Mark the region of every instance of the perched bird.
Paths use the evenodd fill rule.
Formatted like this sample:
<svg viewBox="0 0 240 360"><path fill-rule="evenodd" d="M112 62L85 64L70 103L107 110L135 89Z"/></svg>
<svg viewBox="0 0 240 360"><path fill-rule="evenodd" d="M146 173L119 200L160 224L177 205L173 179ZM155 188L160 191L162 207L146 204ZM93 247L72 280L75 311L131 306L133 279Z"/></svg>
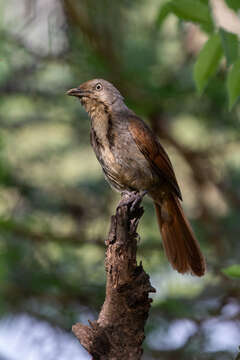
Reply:
<svg viewBox="0 0 240 360"><path fill-rule="evenodd" d="M145 123L131 110L125 104L122 95L111 83L102 79L96 79L85 82L76 88L68 90L67 95L78 97L91 119L91 143L97 158L101 165L106 178L112 187L122 193L132 192L134 198L137 192L142 197L146 192L153 199L165 251L168 259L174 269L181 273L189 272L198 276L204 275L205 269L205 262L198 243L180 204L182 197L170 159L155 135Z"/></svg>

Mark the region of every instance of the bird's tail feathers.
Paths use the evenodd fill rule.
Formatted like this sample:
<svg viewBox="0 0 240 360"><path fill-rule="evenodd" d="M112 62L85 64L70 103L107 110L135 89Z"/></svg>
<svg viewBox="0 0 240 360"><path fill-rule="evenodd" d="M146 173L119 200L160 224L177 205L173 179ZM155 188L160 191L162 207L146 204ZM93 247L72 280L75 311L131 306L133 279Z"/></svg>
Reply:
<svg viewBox="0 0 240 360"><path fill-rule="evenodd" d="M189 272L194 275L200 276L204 275L206 266L205 265L205 261L196 238L195 237L190 225L176 196L170 193L161 203L161 205L155 201L156 212L165 251L167 257L174 269L181 273L185 273Z"/></svg>

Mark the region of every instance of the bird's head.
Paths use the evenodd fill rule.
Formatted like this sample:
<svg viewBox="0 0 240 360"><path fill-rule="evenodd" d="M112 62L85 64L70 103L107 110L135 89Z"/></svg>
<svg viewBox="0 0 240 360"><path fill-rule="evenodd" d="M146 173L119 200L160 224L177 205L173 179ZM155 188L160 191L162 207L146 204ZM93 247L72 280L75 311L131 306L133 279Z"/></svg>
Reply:
<svg viewBox="0 0 240 360"><path fill-rule="evenodd" d="M123 103L123 98L119 91L109 82L105 80L101 79L93 79L85 82L76 88L71 89L67 91L67 95L74 96L80 99L81 102L88 112L91 112L91 107L95 107L99 104L108 107L110 107L118 103Z"/></svg>

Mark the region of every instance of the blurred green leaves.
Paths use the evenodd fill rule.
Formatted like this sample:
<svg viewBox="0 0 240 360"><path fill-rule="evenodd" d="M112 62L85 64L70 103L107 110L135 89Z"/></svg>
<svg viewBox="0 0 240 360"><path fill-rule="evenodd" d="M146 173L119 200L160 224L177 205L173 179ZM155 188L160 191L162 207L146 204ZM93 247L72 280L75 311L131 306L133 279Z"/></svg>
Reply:
<svg viewBox="0 0 240 360"><path fill-rule="evenodd" d="M239 43L238 36L235 34L228 32L225 30L221 28L219 32L221 38L223 50L226 57L227 65L229 66L238 58L239 54Z"/></svg>
<svg viewBox="0 0 240 360"><path fill-rule="evenodd" d="M208 27L208 29L212 29L213 25L209 9L207 5L198 0L173 0L164 4L160 10L157 20L157 25L161 25L167 16L171 13L175 14L178 18L186 21L190 21Z"/></svg>
<svg viewBox="0 0 240 360"><path fill-rule="evenodd" d="M234 265L233 265L222 270L223 273L228 276L234 278L240 278L240 265L236 264Z"/></svg>
<svg viewBox="0 0 240 360"><path fill-rule="evenodd" d="M240 4L239 0L225 0L225 1L229 7L236 11L239 9L240 9Z"/></svg>
<svg viewBox="0 0 240 360"><path fill-rule="evenodd" d="M199 54L196 62L194 68L194 79L199 93L202 93L209 80L210 77L216 73L219 63L223 53L221 43L220 37L218 33L214 33L205 44Z"/></svg>
<svg viewBox="0 0 240 360"><path fill-rule="evenodd" d="M215 31L216 26L213 22L213 18L211 11L209 0L172 0L163 4L159 12L157 19L157 25L160 27L169 14L174 14L181 20L194 23L200 26L208 35L208 39L200 51L195 62L193 75L196 86L199 93L202 94L205 88L213 75L215 75L220 65L220 61L223 54L226 60L227 66L227 87L229 102L229 109L231 109L236 102L240 94L240 89L239 82L240 78L239 73L239 40L238 35L230 32L225 29L220 28L218 32ZM233 10L237 12L240 7L240 2L237 0L226 0L226 4ZM229 67L233 64L232 68Z"/></svg>
<svg viewBox="0 0 240 360"><path fill-rule="evenodd" d="M240 59L238 59L233 65L230 70L228 74L227 81L227 86L229 98L229 108L231 109L237 100L240 95Z"/></svg>

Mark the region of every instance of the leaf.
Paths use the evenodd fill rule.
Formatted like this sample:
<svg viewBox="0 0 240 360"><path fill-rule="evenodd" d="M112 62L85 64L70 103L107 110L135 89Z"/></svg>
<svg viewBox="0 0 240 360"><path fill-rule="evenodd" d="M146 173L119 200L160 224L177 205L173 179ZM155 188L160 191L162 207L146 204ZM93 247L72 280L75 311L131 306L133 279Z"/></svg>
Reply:
<svg viewBox="0 0 240 360"><path fill-rule="evenodd" d="M240 9L240 4L239 0L225 0L225 1L229 7L236 11L239 9Z"/></svg>
<svg viewBox="0 0 240 360"><path fill-rule="evenodd" d="M240 59L238 59L233 65L229 72L228 71L227 83L227 87L229 99L229 109L231 109L237 100L240 95Z"/></svg>
<svg viewBox="0 0 240 360"><path fill-rule="evenodd" d="M173 0L172 3L172 8L174 13L180 18L187 21L190 21L202 24L210 24L212 21L210 15L209 9L207 5L205 5L198 0Z"/></svg>
<svg viewBox="0 0 240 360"><path fill-rule="evenodd" d="M235 34L229 32L221 28L219 32L221 37L222 44L227 61L227 65L229 66L238 58L239 52L239 43L238 36Z"/></svg>
<svg viewBox="0 0 240 360"><path fill-rule="evenodd" d="M213 29L213 24L208 5L204 4L201 0L173 0L164 4L161 8L157 20L157 22L160 26L164 20L169 13L174 13L178 17L186 21L190 21L202 25L207 25L207 27Z"/></svg>
<svg viewBox="0 0 240 360"><path fill-rule="evenodd" d="M169 2L168 2L164 4L161 8L157 18L156 24L160 27L166 18L172 11L171 3Z"/></svg>
<svg viewBox="0 0 240 360"><path fill-rule="evenodd" d="M236 264L224 269L222 269L222 271L225 275L235 278L240 278L240 265L238 265Z"/></svg>
<svg viewBox="0 0 240 360"><path fill-rule="evenodd" d="M202 93L209 80L210 77L216 73L219 63L223 53L221 43L220 37L218 33L214 33L204 45L199 54L196 62L194 66L194 79L199 93Z"/></svg>
<svg viewBox="0 0 240 360"><path fill-rule="evenodd" d="M198 0L202 3L208 5L209 1L210 0Z"/></svg>

